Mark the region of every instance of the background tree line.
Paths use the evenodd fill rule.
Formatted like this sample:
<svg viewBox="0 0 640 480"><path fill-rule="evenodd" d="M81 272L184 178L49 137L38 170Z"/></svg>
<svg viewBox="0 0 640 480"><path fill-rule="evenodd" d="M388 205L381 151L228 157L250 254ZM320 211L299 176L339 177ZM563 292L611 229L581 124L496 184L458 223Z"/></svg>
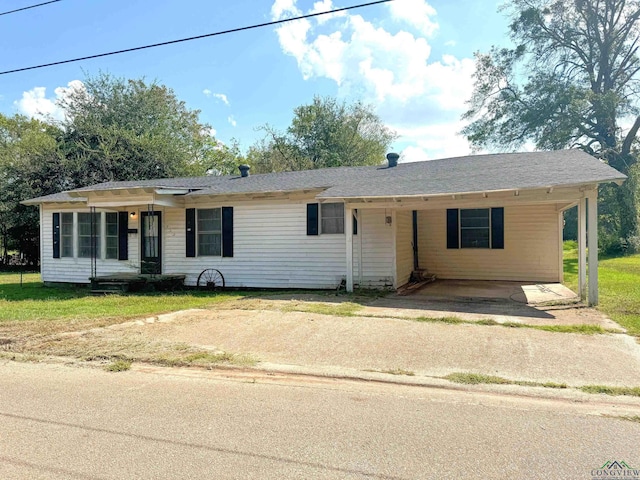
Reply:
<svg viewBox="0 0 640 480"><path fill-rule="evenodd" d="M394 135L373 112L371 107L361 103L347 104L331 98L314 98L312 103L296 108L291 126L282 133L267 125L262 127L266 137L253 145L244 156L237 141L226 145L215 140L210 126L200 120L198 110L191 110L166 86L142 80L128 80L101 74L84 80L83 87L74 89L58 103L65 116L61 122L35 120L19 115L8 117L0 114L0 264L11 263L16 257L33 266L38 262L39 229L37 208L20 205L20 201L102 182L237 173L238 164L249 163L257 173L348 165L372 165L381 163Z"/></svg>
<svg viewBox="0 0 640 480"><path fill-rule="evenodd" d="M601 159L630 178L620 187L609 185L601 188L599 205L601 233L601 248L610 253L640 249L640 239L638 230L639 180L640 176L638 134L640 127L640 0L513 0L502 7L510 19L509 36L513 44L508 47L495 46L487 53L476 53L475 89L464 119L470 122L463 132L476 149L513 150L528 146L541 150L579 148ZM575 209L566 216L569 236L575 235Z"/></svg>

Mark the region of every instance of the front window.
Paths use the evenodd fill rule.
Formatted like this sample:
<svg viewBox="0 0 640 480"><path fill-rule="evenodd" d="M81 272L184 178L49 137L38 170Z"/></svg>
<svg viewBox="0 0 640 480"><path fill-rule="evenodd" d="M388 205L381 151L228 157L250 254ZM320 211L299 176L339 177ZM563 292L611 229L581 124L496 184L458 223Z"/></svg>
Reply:
<svg viewBox="0 0 640 480"><path fill-rule="evenodd" d="M460 236L461 248L490 248L490 209L460 209Z"/></svg>
<svg viewBox="0 0 640 480"><path fill-rule="evenodd" d="M222 252L222 217L220 207L213 209L199 209L197 212L197 234L198 256L221 256Z"/></svg>
<svg viewBox="0 0 640 480"><path fill-rule="evenodd" d="M323 203L321 206L321 233L326 234L340 234L344 233L344 203Z"/></svg>
<svg viewBox="0 0 640 480"><path fill-rule="evenodd" d="M105 259L118 259L118 214L114 212L107 212L105 215L105 242L106 244Z"/></svg>
<svg viewBox="0 0 640 480"><path fill-rule="evenodd" d="M73 213L61 213L61 249L60 251L61 257L73 257L74 254L73 249Z"/></svg>
<svg viewBox="0 0 640 480"><path fill-rule="evenodd" d="M77 213L78 223L78 258L90 258L92 255L92 240L95 241L95 248L96 256L99 256L100 248L100 214L98 213L93 214L89 213Z"/></svg>

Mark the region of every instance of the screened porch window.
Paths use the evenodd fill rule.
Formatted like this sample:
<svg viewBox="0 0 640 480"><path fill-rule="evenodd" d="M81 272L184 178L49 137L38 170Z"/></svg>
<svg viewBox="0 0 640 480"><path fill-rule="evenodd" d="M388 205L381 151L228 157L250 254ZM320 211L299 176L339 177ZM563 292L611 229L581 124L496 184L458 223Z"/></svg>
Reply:
<svg viewBox="0 0 640 480"><path fill-rule="evenodd" d="M198 256L222 256L222 221L221 208L213 209L197 209L197 236Z"/></svg>

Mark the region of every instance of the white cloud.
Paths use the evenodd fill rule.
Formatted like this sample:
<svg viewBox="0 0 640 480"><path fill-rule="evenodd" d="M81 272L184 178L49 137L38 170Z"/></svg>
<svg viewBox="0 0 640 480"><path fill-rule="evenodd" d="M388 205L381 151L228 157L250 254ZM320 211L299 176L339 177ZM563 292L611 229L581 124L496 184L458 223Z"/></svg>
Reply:
<svg viewBox="0 0 640 480"><path fill-rule="evenodd" d="M46 93L46 87L34 87L33 89L23 92L21 99L14 101L14 105L20 113L29 117L44 120L51 120L60 121L64 120L64 112L59 105L59 101L68 97L70 93L76 90L84 90L84 84L79 80L73 80L67 84L67 87L57 87L54 91L55 97L47 98Z"/></svg>
<svg viewBox="0 0 640 480"><path fill-rule="evenodd" d="M232 114L231 116L229 116L227 120L228 120L229 124L230 124L234 127L238 126L237 125L237 122L233 116Z"/></svg>
<svg viewBox="0 0 640 480"><path fill-rule="evenodd" d="M203 93L207 98L214 98L220 101L229 107L230 103L226 94L220 93L214 93L209 89L205 89L204 88Z"/></svg>
<svg viewBox="0 0 640 480"><path fill-rule="evenodd" d="M214 92L213 97L221 101L226 105L229 106L230 104L230 103L226 95L221 93L215 93Z"/></svg>
<svg viewBox="0 0 640 480"><path fill-rule="evenodd" d="M283 53L295 58L304 79L326 78L335 82L341 97L357 98L375 104L383 121L395 125L396 130L403 131L409 128L430 128L439 132L435 135L427 134L433 146L425 146L425 140L415 136L415 147L454 155L470 153L466 141L455 136L462 127L457 120L466 108L465 102L472 95L474 62L471 58L457 58L449 54L433 59L431 43L438 26L435 9L424 0L397 0L388 4L391 22L375 23L355 14L346 14L340 18L322 22L317 19L302 20L282 25L276 30ZM295 0L276 0L271 10L275 19L301 13ZM331 0L322 0L315 3L311 11L320 11L332 8ZM453 143L447 147L440 139L445 137Z"/></svg>
<svg viewBox="0 0 640 480"><path fill-rule="evenodd" d="M416 28L423 34L427 36L433 35L438 28L438 24L431 18L436 16L436 10L424 0L394 0L389 6L392 17L397 20L402 21Z"/></svg>
<svg viewBox="0 0 640 480"><path fill-rule="evenodd" d="M401 157L400 161L405 162L428 160L469 155L473 152L468 142L459 132L464 125L458 121L437 124L409 127L396 127L395 129L399 135L398 144L405 145L404 148L399 148Z"/></svg>
<svg viewBox="0 0 640 480"><path fill-rule="evenodd" d="M272 17L279 19L283 17L285 13L291 14L294 16L300 15L300 11L295 6L297 0L275 0L271 10Z"/></svg>

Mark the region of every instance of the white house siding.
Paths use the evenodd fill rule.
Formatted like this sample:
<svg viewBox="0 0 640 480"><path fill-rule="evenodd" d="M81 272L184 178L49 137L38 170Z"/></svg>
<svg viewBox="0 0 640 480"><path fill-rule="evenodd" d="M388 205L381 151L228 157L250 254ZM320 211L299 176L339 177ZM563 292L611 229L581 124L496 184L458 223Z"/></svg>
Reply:
<svg viewBox="0 0 640 480"><path fill-rule="evenodd" d="M396 252L396 287L402 286L408 282L413 268L413 254L412 239L413 235L412 218L412 211L397 211L395 216L396 230L396 240L395 244Z"/></svg>
<svg viewBox="0 0 640 480"><path fill-rule="evenodd" d="M360 221L358 225L358 235L354 237L354 245L361 241L355 237L362 236L362 286L377 288L389 287L394 285L394 269L393 226L385 223L385 217L392 215L391 210L377 209L360 209ZM354 273L354 278L359 278ZM354 257L358 256L354 251Z"/></svg>
<svg viewBox="0 0 640 480"><path fill-rule="evenodd" d="M270 202L254 202L210 204L201 204L194 208L215 208L225 206L234 206L234 257L185 257L185 210L181 208L166 209L164 221L164 262L163 273L187 273L186 284L194 285L200 272L206 268L214 268L222 271L227 286L238 287L305 288L336 288L346 276L346 246L344 234L321 234L313 237L306 234L306 205L309 201Z"/></svg>
<svg viewBox="0 0 640 480"><path fill-rule="evenodd" d="M446 210L421 210L418 215L419 247L419 261L421 267L443 279L475 279L552 282L560 281L559 259L559 230L558 213L554 204L529 206L512 206L504 208L504 249L446 249Z"/></svg>
<svg viewBox="0 0 640 480"><path fill-rule="evenodd" d="M186 257L185 208L154 207L162 214L162 273L187 274L186 283L194 286L199 274L206 268L216 268L223 273L227 286L235 287L276 288L336 288L346 276L346 240L344 234L321 234L313 237L306 234L306 205L315 199L259 202L254 201L211 203L200 203L186 208L215 208L225 206L234 206L234 257ZM354 278L358 284L367 287L387 287L393 285L394 268L393 227L385 223L385 209L366 210L362 209L357 233L354 237ZM43 209L42 235L44 254L42 258L42 278L47 282L88 283L91 272L90 258L52 258L52 213L70 211L90 211L77 206L49 205ZM140 208L129 207L127 211L136 213L136 219L129 219L129 228L139 231L128 235L128 261L98 259L97 274L102 275L138 271L140 246ZM362 280L360 283L359 252L362 244Z"/></svg>
<svg viewBox="0 0 640 480"><path fill-rule="evenodd" d="M74 212L89 212L89 208L80 208L76 205L44 205L42 210L41 231L42 252L41 261L41 274L43 282L89 283L89 278L91 274L91 259L70 257L58 258L53 258L52 240L53 236L53 213ZM103 275L125 272L136 272L138 267L138 248L139 236L131 234L129 238L129 247L128 251L129 261L120 261L116 259L97 259L96 274ZM129 218L129 228L138 228L137 222ZM130 212L135 211L131 208Z"/></svg>

